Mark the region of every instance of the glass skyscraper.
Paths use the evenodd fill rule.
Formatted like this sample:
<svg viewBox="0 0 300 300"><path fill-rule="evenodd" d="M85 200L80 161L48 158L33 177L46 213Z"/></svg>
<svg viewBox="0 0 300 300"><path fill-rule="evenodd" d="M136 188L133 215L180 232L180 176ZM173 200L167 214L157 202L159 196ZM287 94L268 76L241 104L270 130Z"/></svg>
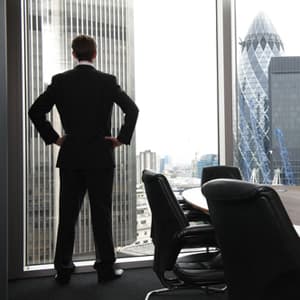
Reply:
<svg viewBox="0 0 300 300"><path fill-rule="evenodd" d="M74 63L71 52L71 41L76 35L87 34L96 38L98 55L94 65L100 70L116 75L120 84L129 95L134 98L133 30L132 9L132 0L23 0L24 26L24 105L24 137L26 184L25 214L26 226L26 265L52 263L54 254L58 216L58 199L59 183L58 172L55 166L58 146L45 146L41 139L27 117L28 108L49 83L53 75L73 67ZM136 239L136 164L135 143L134 138L130 147L120 147L115 151L116 163L115 181L113 195L113 230L116 247L121 247L133 243ZM75 247L75 255L77 259L92 259L94 254L94 248L90 214L88 201L85 201L78 223ZM121 110L115 106L113 113L112 126L112 134L116 136L121 124L123 116ZM57 131L62 131L57 112L53 111L49 117Z"/></svg>
<svg viewBox="0 0 300 300"><path fill-rule="evenodd" d="M245 180L258 181L262 183L270 183L272 179L272 175L270 162L271 148L271 128L270 103L268 87L268 69L271 58L275 56L281 56L284 50L282 42L273 25L269 19L264 13L260 13L255 18L252 23L244 40L240 43L241 47L241 54L238 69L238 90L237 109L236 113L237 119L236 130L237 148L235 152L236 163L240 168Z"/></svg>
<svg viewBox="0 0 300 300"><path fill-rule="evenodd" d="M203 154L197 162L196 165L196 172L195 177L200 178L202 177L202 174L203 168L213 166L217 166L219 162L218 161L218 155L214 154L205 154L204 156Z"/></svg>

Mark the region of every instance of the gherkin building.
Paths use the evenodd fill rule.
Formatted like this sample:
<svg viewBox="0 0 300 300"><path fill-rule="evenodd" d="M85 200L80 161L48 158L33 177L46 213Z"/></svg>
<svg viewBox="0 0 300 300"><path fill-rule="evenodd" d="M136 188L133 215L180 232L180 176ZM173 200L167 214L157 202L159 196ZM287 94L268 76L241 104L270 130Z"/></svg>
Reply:
<svg viewBox="0 0 300 300"><path fill-rule="evenodd" d="M270 103L268 89L268 69L270 61L273 56L282 56L284 49L283 44L273 25L268 17L263 13L259 13L253 21L244 40L240 42L241 52L238 70L238 93L236 111L236 128L235 135L236 141L235 158L235 162L240 168L245 180L263 183L270 183L272 179L272 175L270 159L271 141L271 128Z"/></svg>

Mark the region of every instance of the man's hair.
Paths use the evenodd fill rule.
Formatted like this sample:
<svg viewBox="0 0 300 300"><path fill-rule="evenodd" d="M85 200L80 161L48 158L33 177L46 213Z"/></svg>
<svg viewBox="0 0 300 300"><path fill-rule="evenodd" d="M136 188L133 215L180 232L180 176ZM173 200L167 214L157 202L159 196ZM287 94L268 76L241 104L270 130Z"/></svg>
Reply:
<svg viewBox="0 0 300 300"><path fill-rule="evenodd" d="M91 37L86 35L80 35L73 39L72 44L73 53L79 61L84 60L92 61L94 55L96 51L96 44L95 40Z"/></svg>

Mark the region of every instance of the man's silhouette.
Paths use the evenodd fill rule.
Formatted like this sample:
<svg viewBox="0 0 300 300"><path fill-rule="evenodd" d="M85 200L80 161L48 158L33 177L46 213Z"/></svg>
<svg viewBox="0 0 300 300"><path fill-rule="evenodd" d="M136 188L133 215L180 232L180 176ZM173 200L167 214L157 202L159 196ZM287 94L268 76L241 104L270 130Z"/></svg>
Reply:
<svg viewBox="0 0 300 300"><path fill-rule="evenodd" d="M86 190L89 196L96 253L96 260L94 267L97 271L99 282L115 279L122 275L123 270L114 268L115 257L112 233L111 211L112 207L112 192L114 168L114 148L125 144L129 144L137 121L138 109L136 105L118 85L115 77L96 70L91 62L96 56L96 42L89 36L82 35L75 38L72 43L73 55L79 62L74 69L55 75L44 93L39 96L29 110L29 116L46 144L56 144L60 146L57 165L60 170L60 187L59 220L56 249L54 264L57 272L55 278L58 283L65 284L69 282L74 266L72 259L75 233L75 227ZM111 117L114 102L120 107L125 115L124 122L117 137L111 136ZM46 118L46 114L50 112L54 105L57 107L65 134L61 138Z"/></svg>

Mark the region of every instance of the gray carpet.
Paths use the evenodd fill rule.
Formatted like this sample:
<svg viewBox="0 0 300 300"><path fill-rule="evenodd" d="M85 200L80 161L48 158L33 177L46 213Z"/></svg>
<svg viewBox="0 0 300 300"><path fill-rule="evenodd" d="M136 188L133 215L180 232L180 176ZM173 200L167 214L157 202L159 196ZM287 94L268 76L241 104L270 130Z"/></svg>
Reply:
<svg viewBox="0 0 300 300"><path fill-rule="evenodd" d="M135 269L127 270L122 278L105 284L98 284L96 280L96 273L74 274L69 285L61 287L56 284L52 277L48 277L31 279L26 279L9 282L9 300L66 300L70 299L75 300L116 300L120 299L131 300L144 300L146 295L151 290L161 288L161 284L153 272L151 268L144 268L142 269ZM191 300L227 300L226 294L213 294L207 295L201 291L197 290L182 290L180 291L174 291L158 295L151 296L151 300L167 299L182 300L186 299Z"/></svg>

